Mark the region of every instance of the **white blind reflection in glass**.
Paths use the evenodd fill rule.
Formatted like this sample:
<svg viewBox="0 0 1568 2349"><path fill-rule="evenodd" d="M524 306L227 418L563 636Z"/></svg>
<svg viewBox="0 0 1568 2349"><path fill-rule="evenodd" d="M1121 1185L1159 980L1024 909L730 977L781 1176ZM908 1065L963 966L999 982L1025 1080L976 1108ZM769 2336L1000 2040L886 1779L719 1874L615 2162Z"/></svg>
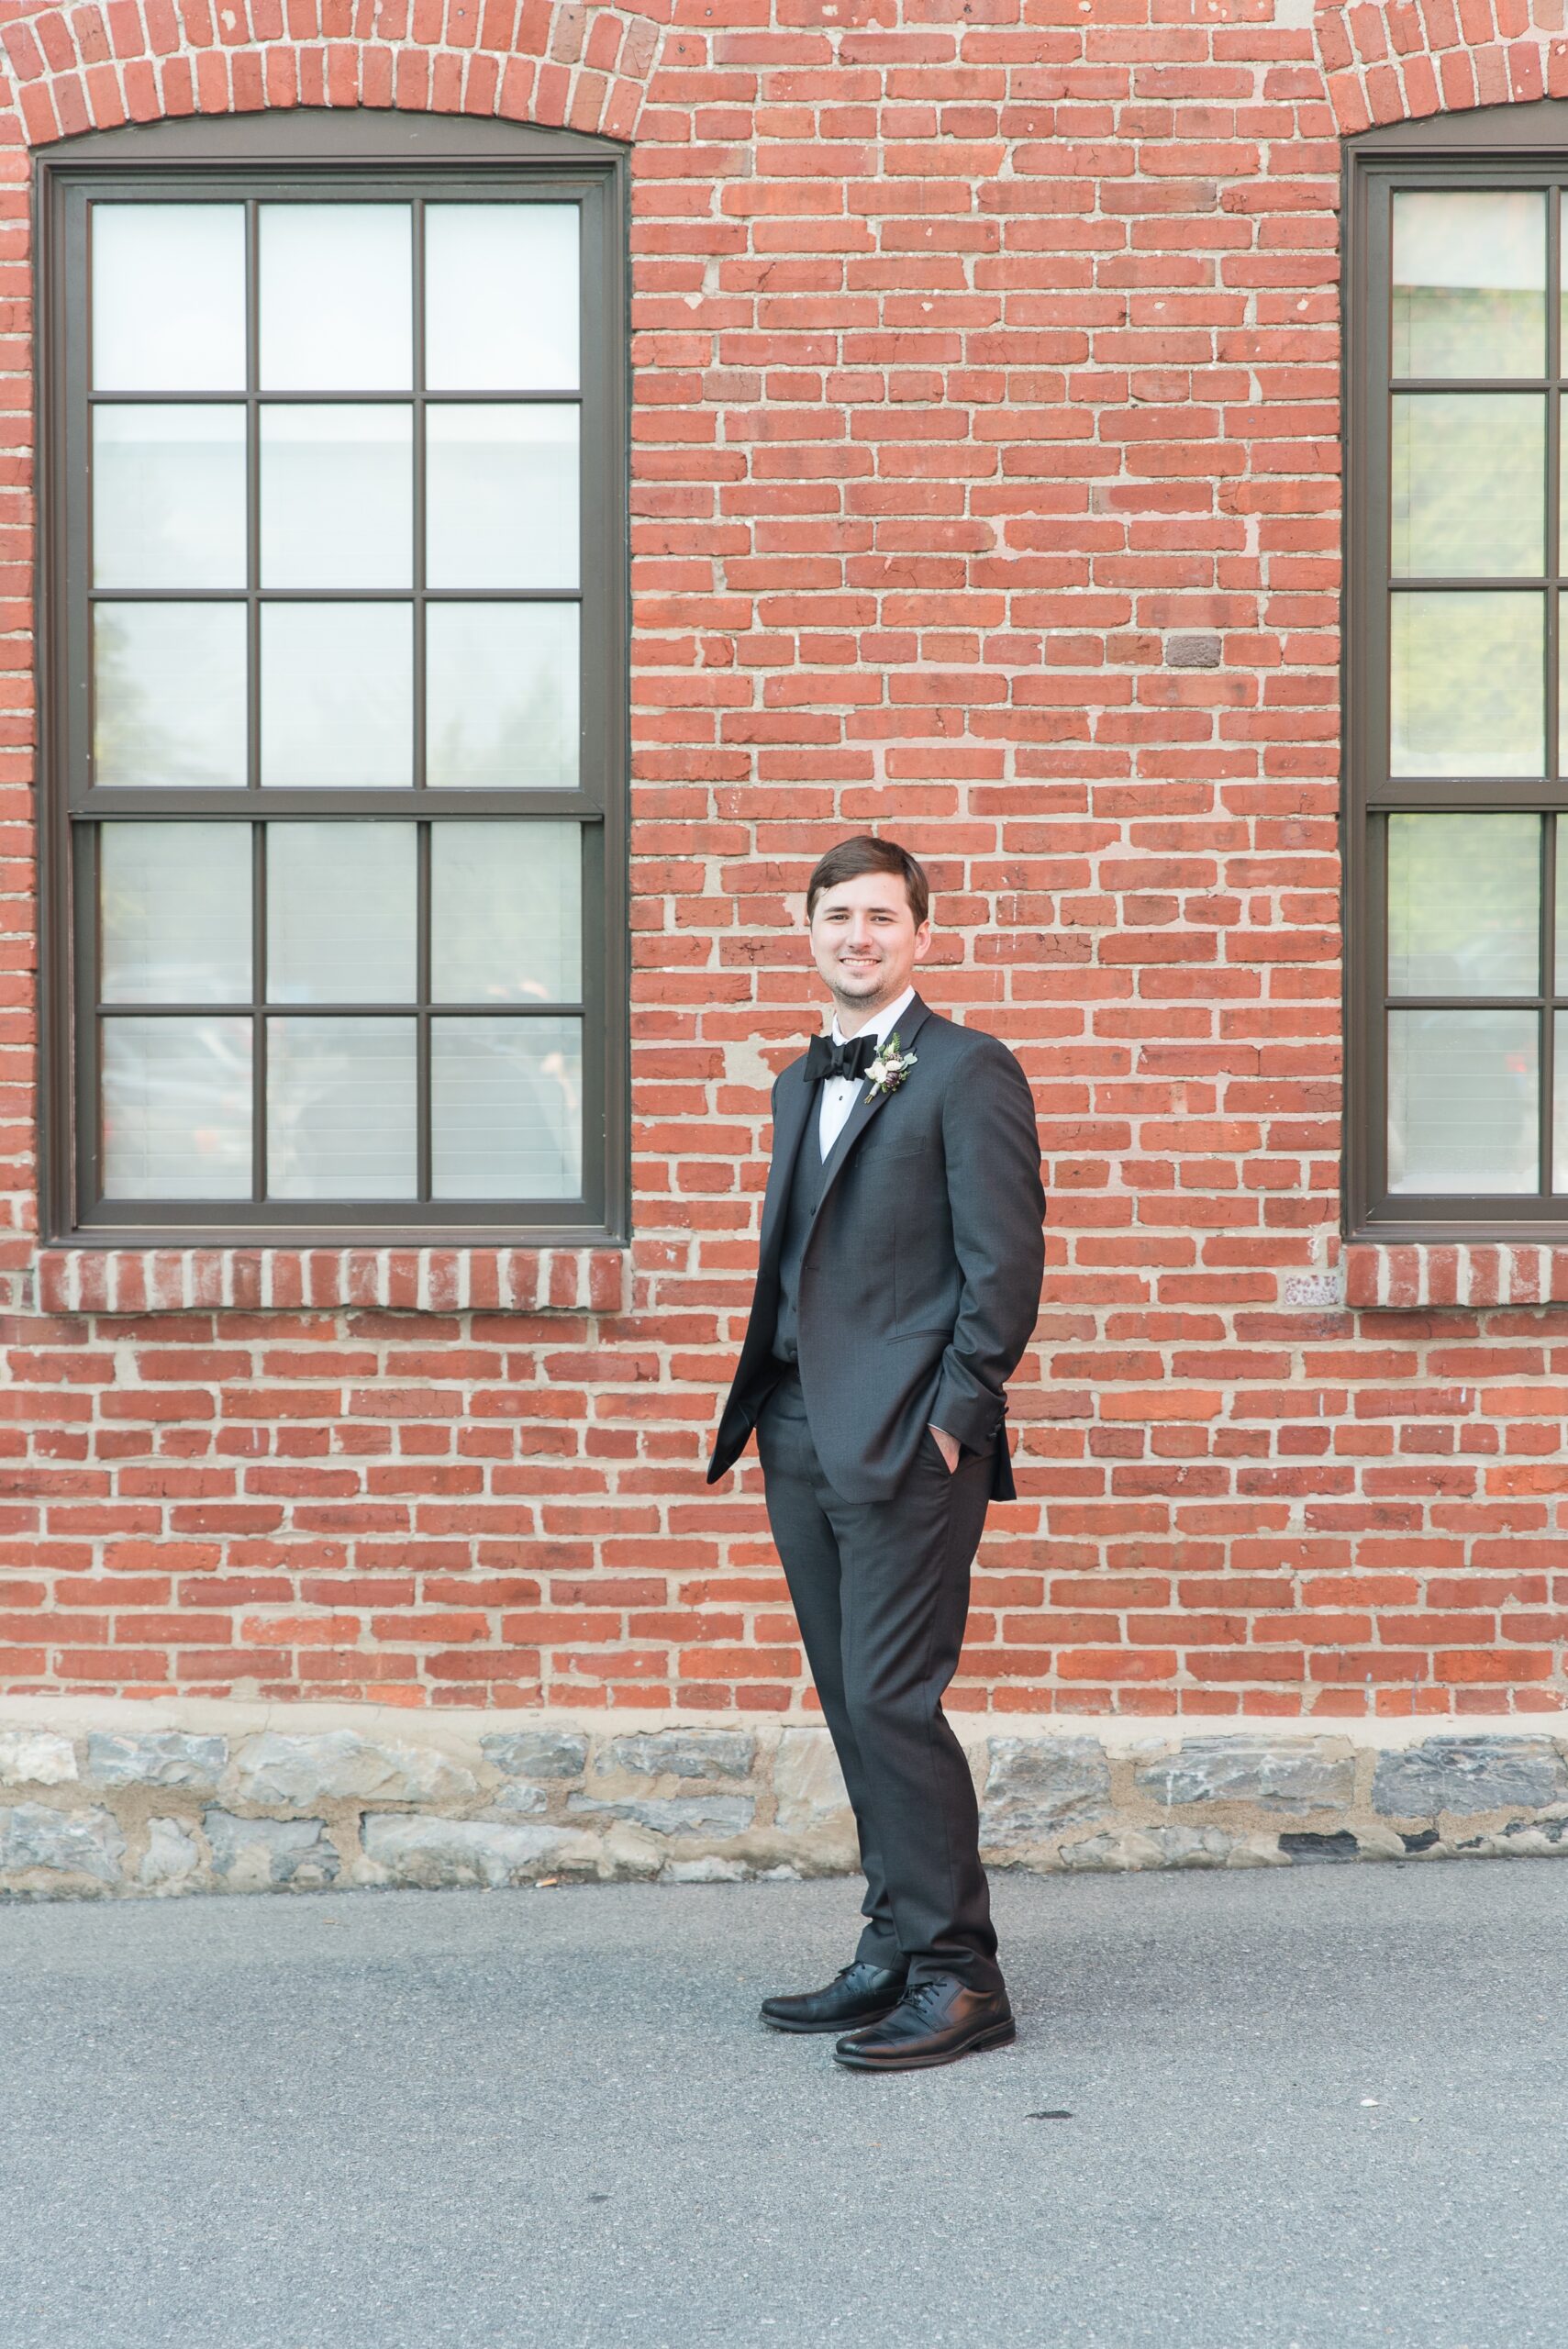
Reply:
<svg viewBox="0 0 1568 2349"><path fill-rule="evenodd" d="M430 205L425 212L426 368L428 387L433 390L565 390L577 388L580 378L578 212L574 205L513 203Z"/></svg>
<svg viewBox="0 0 1568 2349"><path fill-rule="evenodd" d="M417 993L417 863L415 827L405 823L272 822L267 828L268 997L274 1003L412 1002Z"/></svg>
<svg viewBox="0 0 1568 2349"><path fill-rule="evenodd" d="M412 584L412 409L399 405L288 403L261 409L261 578L263 588L399 588Z"/></svg>
<svg viewBox="0 0 1568 2349"><path fill-rule="evenodd" d="M578 609L573 604L432 604L427 610L427 781L433 787L570 788L578 780Z"/></svg>
<svg viewBox="0 0 1568 2349"><path fill-rule="evenodd" d="M97 785L239 787L247 782L246 612L241 603L99 603L94 619L94 775Z"/></svg>
<svg viewBox="0 0 1568 2349"><path fill-rule="evenodd" d="M1396 1010L1388 1014L1388 1174L1391 1192L1409 1195L1512 1195L1535 1191L1539 1181L1538 1090L1538 1019L1532 1010Z"/></svg>
<svg viewBox="0 0 1568 2349"><path fill-rule="evenodd" d="M1544 771L1544 599L1534 593L1410 592L1392 596L1390 631L1390 773L1399 776L1537 776Z"/></svg>
<svg viewBox="0 0 1568 2349"><path fill-rule="evenodd" d="M579 440L577 409L559 405L438 404L427 408L427 581L434 588L501 589L575 589L579 576Z"/></svg>
<svg viewBox="0 0 1568 2349"><path fill-rule="evenodd" d="M1532 394L1396 394L1393 399L1391 569L1395 576L1540 576L1544 569L1545 492L1545 400Z"/></svg>
<svg viewBox="0 0 1568 2349"><path fill-rule="evenodd" d="M249 825L227 823L110 823L99 827L101 984L103 1000L126 1003L193 1004L249 1001L251 988L251 832Z"/></svg>
<svg viewBox="0 0 1568 2349"><path fill-rule="evenodd" d="M453 1018L431 1022L432 1190L438 1199L563 1199L581 1195L582 1074L581 1022L568 1019Z"/></svg>
<svg viewBox="0 0 1568 2349"><path fill-rule="evenodd" d="M581 989L581 832L574 822L500 823L458 821L435 824L431 833L431 988L435 1002L573 1002Z"/></svg>
<svg viewBox="0 0 1568 2349"><path fill-rule="evenodd" d="M262 390L400 390L412 385L412 281L411 212L406 204L263 204L260 208L260 380Z"/></svg>
<svg viewBox="0 0 1568 2349"><path fill-rule="evenodd" d="M116 404L93 410L93 584L99 588L217 589L245 587L247 546L245 412L241 406Z"/></svg>
<svg viewBox="0 0 1568 2349"><path fill-rule="evenodd" d="M1404 996L1533 996L1539 982L1540 908L1540 818L1531 813L1492 815L1393 814L1388 820L1388 991Z"/></svg>
<svg viewBox="0 0 1568 2349"><path fill-rule="evenodd" d="M407 605L368 603L263 604L261 615L261 768L264 785L311 788L406 787L412 781L412 616Z"/></svg>
<svg viewBox="0 0 1568 2349"><path fill-rule="evenodd" d="M1540 377L1545 371L1546 207L1542 191L1436 191L1408 190L1393 195L1393 372L1396 377Z"/></svg>
<svg viewBox="0 0 1568 2349"><path fill-rule="evenodd" d="M224 1200L248 1198L251 1192L251 1026L245 1018L152 1019L115 1017L102 1022L103 1192L109 1200Z"/></svg>
<svg viewBox="0 0 1568 2349"><path fill-rule="evenodd" d="M391 1199L412 1197L417 1190L416 1030L413 1019L286 1017L268 1021L268 1196L285 1200Z"/></svg>
<svg viewBox="0 0 1568 2349"><path fill-rule="evenodd" d="M98 391L243 391L246 380L246 281L244 209L237 204L92 204L92 382Z"/></svg>

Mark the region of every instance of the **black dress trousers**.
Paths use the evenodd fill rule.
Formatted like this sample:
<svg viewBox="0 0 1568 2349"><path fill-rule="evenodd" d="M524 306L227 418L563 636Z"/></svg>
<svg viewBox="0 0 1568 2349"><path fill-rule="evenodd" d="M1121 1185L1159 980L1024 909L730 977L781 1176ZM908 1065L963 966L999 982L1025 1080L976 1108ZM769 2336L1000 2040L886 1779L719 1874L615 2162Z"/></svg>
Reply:
<svg viewBox="0 0 1568 2349"><path fill-rule="evenodd" d="M968 1609L971 1568L984 1523L994 1472L992 1454L965 1452L951 1473L928 1430L898 1492L884 1501L849 1502L827 1482L808 1425L799 1376L787 1371L764 1404L757 1428L770 1523L854 1814L867 1887L858 1958L885 1967L907 1963L911 1981L948 1973L984 1991L1002 1987L986 1881L978 1855L978 1807L965 1753L942 1711L941 1698L958 1663Z"/></svg>

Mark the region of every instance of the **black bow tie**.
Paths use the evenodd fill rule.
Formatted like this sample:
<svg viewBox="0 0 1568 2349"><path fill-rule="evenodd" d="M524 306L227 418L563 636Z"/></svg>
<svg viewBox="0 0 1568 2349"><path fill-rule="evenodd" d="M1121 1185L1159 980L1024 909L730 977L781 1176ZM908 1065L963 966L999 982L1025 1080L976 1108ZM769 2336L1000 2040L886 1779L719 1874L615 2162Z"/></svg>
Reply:
<svg viewBox="0 0 1568 2349"><path fill-rule="evenodd" d="M807 1083L831 1077L840 1077L857 1081L865 1074L876 1056L878 1046L874 1036L863 1035L838 1043L827 1036L818 1035L811 1040L807 1049L806 1076Z"/></svg>

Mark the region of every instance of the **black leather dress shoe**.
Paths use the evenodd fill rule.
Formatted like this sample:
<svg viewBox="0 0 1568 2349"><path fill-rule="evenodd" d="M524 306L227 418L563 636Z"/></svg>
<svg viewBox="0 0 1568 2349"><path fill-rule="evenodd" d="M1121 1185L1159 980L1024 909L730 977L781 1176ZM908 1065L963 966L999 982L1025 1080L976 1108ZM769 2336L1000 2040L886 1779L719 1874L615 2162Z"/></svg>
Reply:
<svg viewBox="0 0 1568 2349"><path fill-rule="evenodd" d="M932 2067L950 2063L970 2053L1011 2043L1017 2031L1006 1990L977 1991L952 1976L937 1976L911 1985L896 2008L883 2021L841 2039L834 2049L835 2060L847 2066L873 2072Z"/></svg>
<svg viewBox="0 0 1568 2349"><path fill-rule="evenodd" d="M905 1971L885 1969L858 1961L842 1969L826 1987L807 1994L770 1998L762 2002L761 2018L775 2030L802 2033L841 2032L873 2022L893 2012L907 1987Z"/></svg>

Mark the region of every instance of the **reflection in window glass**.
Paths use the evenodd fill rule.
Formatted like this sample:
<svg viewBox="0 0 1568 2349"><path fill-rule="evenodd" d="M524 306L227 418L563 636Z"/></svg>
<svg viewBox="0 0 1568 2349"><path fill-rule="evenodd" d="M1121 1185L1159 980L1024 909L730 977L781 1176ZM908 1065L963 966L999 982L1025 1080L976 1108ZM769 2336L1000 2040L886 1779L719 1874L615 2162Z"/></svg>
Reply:
<svg viewBox="0 0 1568 2349"><path fill-rule="evenodd" d="M1427 394L1396 395L1393 402L1391 568L1396 576L1540 576L1543 570L1546 497L1546 403L1539 395Z"/></svg>
<svg viewBox="0 0 1568 2349"><path fill-rule="evenodd" d="M252 833L246 823L107 822L99 829L101 975L102 999L112 1003L200 1004L249 1001L251 985Z"/></svg>
<svg viewBox="0 0 1568 2349"><path fill-rule="evenodd" d="M1543 374L1546 356L1546 199L1542 191L1405 191L1393 197L1393 373L1396 378L1464 376L1499 378Z"/></svg>
<svg viewBox="0 0 1568 2349"><path fill-rule="evenodd" d="M412 255L410 207L397 204L264 204L260 210L260 380L262 390L406 390L412 385Z"/></svg>
<svg viewBox="0 0 1568 2349"><path fill-rule="evenodd" d="M97 204L92 205L92 379L96 391L239 391L246 382L246 284L244 210L239 204Z"/></svg>
<svg viewBox="0 0 1568 2349"><path fill-rule="evenodd" d="M577 823L454 822L434 825L431 836L431 985L436 1002L573 1002L581 989L581 832Z"/></svg>
<svg viewBox="0 0 1568 2349"><path fill-rule="evenodd" d="M1392 596L1390 627L1390 773L1405 776L1539 776L1544 770L1544 611L1540 594L1470 592L1442 594L1411 591Z"/></svg>
<svg viewBox="0 0 1568 2349"><path fill-rule="evenodd" d="M1540 818L1530 813L1489 815L1393 814L1388 822L1388 985L1391 995L1534 996L1539 978L1540 905Z"/></svg>
<svg viewBox="0 0 1568 2349"><path fill-rule="evenodd" d="M98 785L240 787L248 781L246 614L242 603L103 603L95 607L94 631L94 774Z"/></svg>
<svg viewBox="0 0 1568 2349"><path fill-rule="evenodd" d="M286 403L261 408L261 578L263 588L398 588L411 585L413 558L412 408L396 405Z"/></svg>
<svg viewBox="0 0 1568 2349"><path fill-rule="evenodd" d="M102 1024L102 1140L104 1192L109 1200L236 1200L251 1196L251 1027L246 1018L167 1019L115 1017Z"/></svg>
<svg viewBox="0 0 1568 2349"><path fill-rule="evenodd" d="M180 589L242 589L246 584L247 544L245 411L241 406L117 404L95 408L92 488L94 584L100 588Z"/></svg>
<svg viewBox="0 0 1568 2349"><path fill-rule="evenodd" d="M267 786L313 788L406 788L412 781L412 614L406 604L320 602L263 605L261 618L261 780Z"/></svg>
<svg viewBox="0 0 1568 2349"><path fill-rule="evenodd" d="M310 822L272 822L267 829L268 997L274 1003L412 1002L417 991L417 862L415 827L407 823Z"/></svg>
<svg viewBox="0 0 1568 2349"><path fill-rule="evenodd" d="M417 1190L416 1024L412 1019L285 1017L268 1021L268 1195L284 1200L411 1198Z"/></svg>
<svg viewBox="0 0 1568 2349"><path fill-rule="evenodd" d="M426 210L427 385L432 390L570 390L579 384L578 215L572 204L432 204Z"/></svg>
<svg viewBox="0 0 1568 2349"><path fill-rule="evenodd" d="M574 605L464 603L429 606L427 617L428 783L433 787L570 788L578 783L578 610Z"/></svg>
<svg viewBox="0 0 1568 2349"><path fill-rule="evenodd" d="M577 1197L582 1186L581 1022L564 1019L495 1019L454 1018L432 1021L431 1046L433 1191L438 1199L559 1199Z"/></svg>
<svg viewBox="0 0 1568 2349"><path fill-rule="evenodd" d="M1539 1181L1538 1018L1532 1010L1396 1010L1388 1014L1388 1178L1391 1192L1418 1195L1511 1195L1535 1191Z"/></svg>

